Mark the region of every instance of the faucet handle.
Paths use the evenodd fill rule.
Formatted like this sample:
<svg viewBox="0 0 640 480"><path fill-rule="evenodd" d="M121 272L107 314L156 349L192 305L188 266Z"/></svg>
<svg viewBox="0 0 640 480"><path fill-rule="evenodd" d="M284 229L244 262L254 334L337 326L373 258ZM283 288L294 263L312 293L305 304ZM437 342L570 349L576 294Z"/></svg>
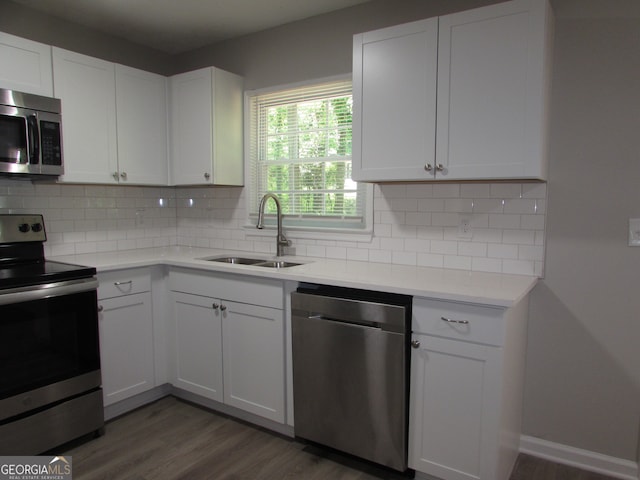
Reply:
<svg viewBox="0 0 640 480"><path fill-rule="evenodd" d="M287 239L283 232L281 234L278 239L278 243L281 245L286 246L291 246L292 244L291 240Z"/></svg>

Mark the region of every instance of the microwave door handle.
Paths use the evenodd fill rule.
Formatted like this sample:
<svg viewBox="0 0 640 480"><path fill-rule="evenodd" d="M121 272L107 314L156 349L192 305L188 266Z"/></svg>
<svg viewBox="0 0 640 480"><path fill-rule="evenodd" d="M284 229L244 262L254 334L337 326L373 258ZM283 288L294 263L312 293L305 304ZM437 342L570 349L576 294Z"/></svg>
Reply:
<svg viewBox="0 0 640 480"><path fill-rule="evenodd" d="M29 115L27 120L28 124L29 140L29 152L28 150L29 162L31 164L38 164L40 156L40 144L38 124L37 116L35 115Z"/></svg>

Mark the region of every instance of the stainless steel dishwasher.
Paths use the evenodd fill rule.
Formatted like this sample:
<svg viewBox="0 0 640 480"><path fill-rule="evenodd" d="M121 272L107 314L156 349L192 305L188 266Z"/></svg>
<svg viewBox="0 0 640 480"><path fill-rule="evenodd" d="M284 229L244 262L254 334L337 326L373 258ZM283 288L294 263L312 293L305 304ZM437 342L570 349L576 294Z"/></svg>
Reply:
<svg viewBox="0 0 640 480"><path fill-rule="evenodd" d="M296 436L402 471L407 468L408 391L411 297L407 296L333 287L302 284L298 291L291 294L292 314L294 419L294 428Z"/></svg>

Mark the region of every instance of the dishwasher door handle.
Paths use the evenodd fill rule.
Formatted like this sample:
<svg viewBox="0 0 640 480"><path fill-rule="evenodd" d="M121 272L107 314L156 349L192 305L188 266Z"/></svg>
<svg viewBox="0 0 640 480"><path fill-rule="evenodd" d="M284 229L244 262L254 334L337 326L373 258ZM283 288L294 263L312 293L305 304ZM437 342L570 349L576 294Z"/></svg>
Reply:
<svg viewBox="0 0 640 480"><path fill-rule="evenodd" d="M312 320L316 320L332 322L363 327L374 328L379 330L383 330L382 326L376 322L371 322L364 320L357 320L359 321L341 319L329 317L321 314L317 314L315 315L307 315L306 318Z"/></svg>
<svg viewBox="0 0 640 480"><path fill-rule="evenodd" d="M302 317L321 316L341 322L379 326L382 330L403 333L409 330L406 320L407 307L400 305L385 303L380 303L368 300L357 300L350 298L339 298L310 293L295 292L291 293L291 306L292 314Z"/></svg>

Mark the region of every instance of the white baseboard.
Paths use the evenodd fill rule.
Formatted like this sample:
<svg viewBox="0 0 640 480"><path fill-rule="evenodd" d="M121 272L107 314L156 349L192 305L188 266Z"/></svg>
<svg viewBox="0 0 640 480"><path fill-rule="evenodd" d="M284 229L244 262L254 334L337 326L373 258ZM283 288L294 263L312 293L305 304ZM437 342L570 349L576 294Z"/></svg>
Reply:
<svg viewBox="0 0 640 480"><path fill-rule="evenodd" d="M522 435L520 441L520 452L559 463L576 467L586 470L625 480L640 480L639 466L637 462L630 461L556 443L533 437Z"/></svg>

